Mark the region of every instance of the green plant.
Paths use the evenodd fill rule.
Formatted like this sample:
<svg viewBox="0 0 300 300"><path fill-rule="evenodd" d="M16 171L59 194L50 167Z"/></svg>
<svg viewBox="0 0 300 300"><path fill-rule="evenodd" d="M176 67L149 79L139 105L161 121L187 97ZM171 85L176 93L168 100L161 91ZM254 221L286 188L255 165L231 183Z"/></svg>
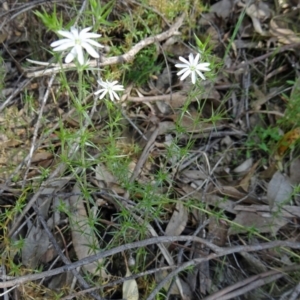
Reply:
<svg viewBox="0 0 300 300"><path fill-rule="evenodd" d="M260 126L255 126L254 128L249 135L248 139L246 142L247 151L260 150L261 150L269 154L271 154L275 151L276 145L281 138L280 132L278 127L269 127L265 128Z"/></svg>

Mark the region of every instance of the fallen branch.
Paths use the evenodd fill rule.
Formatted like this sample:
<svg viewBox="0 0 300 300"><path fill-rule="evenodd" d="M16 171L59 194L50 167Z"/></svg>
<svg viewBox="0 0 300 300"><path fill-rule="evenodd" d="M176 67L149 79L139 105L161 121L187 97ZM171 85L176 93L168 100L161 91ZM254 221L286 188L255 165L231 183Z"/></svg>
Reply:
<svg viewBox="0 0 300 300"><path fill-rule="evenodd" d="M260 251L277 247L285 247L295 249L300 249L300 243L296 242L282 241L278 241L249 246L249 245L223 248L217 246L202 238L191 236L161 236L123 245L104 251L99 252L99 253L77 261L68 265L47 271L35 274L30 274L6 281L0 283L0 288L5 288L31 281L32 281L70 271L103 258L125 251L132 249L160 243L171 243L177 241L192 241L201 243L208 247L215 252L205 257L194 259L180 265L176 271L176 274L173 272L168 275L168 278L176 275L180 272L191 266L223 256L243 251L247 252Z"/></svg>
<svg viewBox="0 0 300 300"><path fill-rule="evenodd" d="M169 38L174 35L179 35L178 29L180 28L184 20L185 14L182 14L174 24L166 31L155 36L146 38L138 43L131 49L126 53L119 56L115 56L107 58L103 57L98 60L94 60L88 61L89 67L101 67L109 65L119 64L129 62L133 60L136 54L144 48L154 43L163 41ZM34 60L27 60L30 62L43 65L51 68L40 70L30 68L24 69L24 74L27 78L38 77L48 75L48 76L59 72L62 70L68 71L76 68L76 63L60 64L54 64L42 62L32 61Z"/></svg>

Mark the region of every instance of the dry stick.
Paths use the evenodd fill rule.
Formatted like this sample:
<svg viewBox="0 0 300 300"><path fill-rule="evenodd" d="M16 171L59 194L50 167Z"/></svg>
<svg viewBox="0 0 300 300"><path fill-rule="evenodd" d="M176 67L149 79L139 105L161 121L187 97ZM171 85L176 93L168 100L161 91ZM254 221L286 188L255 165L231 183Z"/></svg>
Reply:
<svg viewBox="0 0 300 300"><path fill-rule="evenodd" d="M176 92L176 93L161 95L152 96L138 97L128 96L128 98L126 100L133 102L138 102L143 103L143 102L162 101L168 101L166 100L176 101L182 99L182 97L186 96L186 93L184 92Z"/></svg>
<svg viewBox="0 0 300 300"><path fill-rule="evenodd" d="M18 12L11 16L11 17L0 25L0 30L9 22L16 18L19 15L29 10L32 10L35 6L42 5L42 4L48 2L49 4L49 0L39 0L37 1L31 1L31 3L26 4L20 7L12 8L11 8L7 11L1 14L0 15L0 19L4 17L6 15L16 10L20 10ZM53 2L63 2L63 0L50 0Z"/></svg>
<svg viewBox="0 0 300 300"><path fill-rule="evenodd" d="M8 234L8 238L12 236L24 217L29 210L38 199L41 194L42 194L43 190L47 188L47 187L51 182L53 178L55 178L60 175L65 171L66 167L65 163L60 163L57 168L53 171L46 181L43 183L39 189L33 196L29 201L22 211L22 213L21 213L13 224ZM70 150L71 155L73 155L74 154L77 147L75 143L72 148Z"/></svg>
<svg viewBox="0 0 300 300"><path fill-rule="evenodd" d="M164 280L159 283L151 293L146 300L150 300L154 299L156 295L163 286L175 276L179 273L185 269L194 265L201 262L210 260L210 259L218 257L223 255L210 254L207 257L194 259L183 264L177 269L164 278ZM232 297L228 298L223 296L222 298L213 298L211 299L217 300L221 299L223 300L228 299L232 299ZM295 268L299 269L300 267L299 265L296 265ZM237 248L241 247L239 246L230 248L229 249ZM233 252L229 253L225 255L236 253L236 251ZM300 245L297 246L300 247Z"/></svg>
<svg viewBox="0 0 300 300"><path fill-rule="evenodd" d="M27 155L25 159L17 166L12 174L6 182L5 184L8 185L9 181L16 175L27 161L29 159L29 155ZM57 125L54 125L44 137L40 139L36 146L36 147L35 151L45 140L47 138L59 127L59 123L55 124ZM62 119L62 121L68 120L67 119L74 113L75 109L76 108L72 108L67 114L66 113ZM92 97L93 97L93 93L92 93L86 97L83 102L90 100L88 99ZM4 189L0 190L0 195L3 190Z"/></svg>
<svg viewBox="0 0 300 300"><path fill-rule="evenodd" d="M155 141L159 132L159 126L157 126L157 127L153 132L146 145L138 161L130 178L130 181L128 182L132 183L138 176L140 172L148 157L150 152L153 147ZM127 197L124 198L128 198L128 195Z"/></svg>
<svg viewBox="0 0 300 300"><path fill-rule="evenodd" d="M51 182L51 181L59 175L63 173L66 167L64 163L60 163L56 169L52 172L46 181L42 184L37 192L36 192L23 210L21 214L14 223L8 234L8 237L12 236L25 215L36 201L43 191ZM72 157L75 152L78 145L76 141L71 148L69 152L69 158ZM62 119L64 120L68 118L75 110L74 108ZM59 125L60 124L56 124L48 134L48 137ZM15 172L15 173L22 168L23 163L18 166L18 167ZM88 100L94 94L90 94L85 100ZM91 112L92 113L94 113L95 109L95 103L94 106ZM29 154L25 159L26 162L29 157ZM86 124L84 127L86 128L89 124ZM37 146L37 147L41 144L41 140L40 142ZM3 244L2 245L1 243L0 248L2 248Z"/></svg>
<svg viewBox="0 0 300 300"><path fill-rule="evenodd" d="M216 300L220 299L224 300L228 299L232 299L239 296L239 295L243 295L248 292L261 286L272 282L286 275L285 273L300 270L300 265L291 265L293 266L288 266L277 270L273 270L252 276L251 277L225 288L203 299L204 300Z"/></svg>
<svg viewBox="0 0 300 300"><path fill-rule="evenodd" d="M0 112L2 112L4 108L8 106L14 97L20 93L23 89L24 88L33 80L31 79L26 79L18 88L14 90L14 91L0 107Z"/></svg>
<svg viewBox="0 0 300 300"><path fill-rule="evenodd" d="M286 45L272 51L268 53L255 58L251 60L247 60L246 62L243 62L236 66L229 70L235 71L234 70L245 67L246 65L253 64L264 59L276 54L289 50L295 47L296 48L300 46L300 43L295 43L287 45Z"/></svg>
<svg viewBox="0 0 300 300"><path fill-rule="evenodd" d="M55 77L55 74L53 74L49 80L47 89L43 98L38 117L37 121L35 125L32 141L31 148L30 147L29 157L27 161L27 168L25 172L23 181L22 188L24 189L26 183L26 179L28 174L30 165L32 160L33 154L36 148L36 142L38 134L38 132L43 115L44 110L49 94L51 88Z"/></svg>
<svg viewBox="0 0 300 300"><path fill-rule="evenodd" d="M50 241L58 254L61 258L63 262L67 265L71 264L71 263L67 257L66 257L57 243L46 222L42 215L40 213L37 205L35 204L34 203L33 207L45 231L48 236ZM88 284L75 268L71 271L78 281L81 286L86 289L91 288ZM93 291L89 292L95 299L102 300L102 298Z"/></svg>
<svg viewBox="0 0 300 300"><path fill-rule="evenodd" d="M115 286L129 280L136 279L145 276L150 275L154 273L165 271L172 269L173 269L177 266L166 266L164 267L163 267L152 269L136 274L113 281L100 286L95 287L85 290L80 291L76 293L68 295L62 298L61 299L61 300L65 300L72 299L79 296L87 293L101 288L102 289L109 287Z"/></svg>
<svg viewBox="0 0 300 300"><path fill-rule="evenodd" d="M33 205L38 199L44 190L48 188L46 187L51 184L52 180L63 174L67 167L66 163L62 162L57 166L57 167L51 174L47 179L46 181L42 183L42 184L38 190L29 201L22 211L22 212L17 219L13 224L8 234L8 237L11 237L19 225L26 214ZM68 157L70 160L75 153L79 146L79 143L77 138L76 140L69 151L69 155ZM82 129L83 130L84 130L89 126L88 121Z"/></svg>
<svg viewBox="0 0 300 300"><path fill-rule="evenodd" d="M147 143L141 155L139 160L136 165L130 180L131 183L137 178L140 172L148 157L150 152L153 147L155 141L160 130L160 125L158 125L152 134ZM168 263L170 265L174 265L174 261L171 255L164 245L162 244L158 244L158 246L161 252ZM133 211L129 208L127 203L124 203L125 208L129 211L136 221L142 225L145 222L139 216L132 212ZM154 228L148 223L147 225L147 229L149 232L153 237L157 237L158 235ZM179 291L182 296L183 292L183 291L181 283L179 278L176 278L175 280ZM126 198L130 197L128 191L124 197Z"/></svg>
<svg viewBox="0 0 300 300"><path fill-rule="evenodd" d="M99 66L100 67L110 65L118 64L132 61L137 53L144 48L156 42L160 42L165 40L174 35L178 35L181 34L177 31L182 24L185 16L185 14L182 14L169 30L168 30L153 37L149 37L143 40L136 44L133 48L123 55L106 58L102 57L100 63L96 60L92 60L88 62L89 67L95 67ZM25 76L29 78L34 77L38 77L55 73L57 73L63 70L68 70L76 68L76 64L72 63L59 65L60 64L47 64L43 62L41 64L55 67L44 70L38 71L30 71L30 69L24 69ZM36 61L27 60L34 63Z"/></svg>
<svg viewBox="0 0 300 300"><path fill-rule="evenodd" d="M262 243L257 245L247 246L238 246L226 248L219 247L212 243L202 238L190 236L161 236L127 244L111 249L100 252L96 254L77 261L69 265L36 274L30 274L23 276L4 282L0 282L0 288L10 287L18 284L22 284L26 282L40 279L46 277L63 273L85 265L106 257L125 251L136 248L144 247L149 245L161 243L171 243L177 241L192 241L204 244L216 253L214 253L202 258L194 259L180 266L177 270L176 275L182 270L193 265L219 257L243 251L247 252L260 251L277 247L286 247L294 249L300 249L300 243L296 242L280 241L276 241L268 243Z"/></svg>
<svg viewBox="0 0 300 300"><path fill-rule="evenodd" d="M298 283L298 284L294 289L294 290L292 294L288 300L294 300L299 299L300 289L300 283Z"/></svg>

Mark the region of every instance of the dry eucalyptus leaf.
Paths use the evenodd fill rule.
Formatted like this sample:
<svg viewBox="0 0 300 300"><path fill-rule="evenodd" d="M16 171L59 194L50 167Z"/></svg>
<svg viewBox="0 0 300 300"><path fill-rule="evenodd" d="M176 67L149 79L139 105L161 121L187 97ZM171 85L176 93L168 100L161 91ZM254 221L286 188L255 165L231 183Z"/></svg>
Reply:
<svg viewBox="0 0 300 300"><path fill-rule="evenodd" d="M228 226L225 221L219 220L216 217L212 216L211 216L209 220L209 225L208 227L209 235L213 240L215 245L216 244L218 246L225 246L227 239L227 234Z"/></svg>
<svg viewBox="0 0 300 300"><path fill-rule="evenodd" d="M135 279L132 279L124 281L122 289L123 295L123 297L121 298L128 300L138 300L139 298L139 293L137 283ZM131 276L131 273L127 267L126 276L127 277Z"/></svg>
<svg viewBox="0 0 300 300"><path fill-rule="evenodd" d="M243 173L249 170L251 167L253 163L253 159L252 157L248 159L247 159L241 164L233 170L233 172L238 173Z"/></svg>
<svg viewBox="0 0 300 300"><path fill-rule="evenodd" d="M299 158L295 158L297 159L292 160L290 167L290 180L291 184L295 185L299 185L300 183L300 171L299 173L300 167L300 160Z"/></svg>
<svg viewBox="0 0 300 300"><path fill-rule="evenodd" d="M277 171L273 176L270 182L269 183L267 191L267 197L269 204L271 208L276 204L280 204L287 203L290 199L293 189L289 178L281 173L280 171Z"/></svg>
<svg viewBox="0 0 300 300"><path fill-rule="evenodd" d="M186 225L188 220L188 212L186 208L182 203L181 201L178 201L176 205L175 209L169 222L166 228L165 233L166 236L176 236L181 234L185 228Z"/></svg>
<svg viewBox="0 0 300 300"><path fill-rule="evenodd" d="M262 35L267 35L267 33L262 29L261 22L263 22L263 21L271 16L271 11L269 7L266 3L259 1L246 7L246 14L251 18L253 25L254 28L256 32Z"/></svg>
<svg viewBox="0 0 300 300"><path fill-rule="evenodd" d="M100 163L96 166L95 171L95 176L97 180L106 182L107 183L112 183L117 182L117 180L112 174L106 167L104 164Z"/></svg>
<svg viewBox="0 0 300 300"><path fill-rule="evenodd" d="M88 224L88 218L84 204L83 196L77 196L81 191L77 183L71 192L76 196L72 196L69 199L72 214L70 218L70 224L72 235L73 246L75 250L77 257L79 260L95 254L101 249L95 249L95 245L98 245L98 241L96 235L94 231ZM96 262L91 263L87 265L83 266L83 269L95 275L99 275L99 270L102 278L108 277L105 268L100 264L103 264L103 259L101 259ZM96 250L92 251L92 248Z"/></svg>
<svg viewBox="0 0 300 300"><path fill-rule="evenodd" d="M48 236L44 230L39 227L34 226L31 222L28 223L30 223L29 227L29 231L27 236L25 239L24 245L22 249L22 263L28 267L33 269L36 268L41 258L47 250L49 245L49 240Z"/></svg>
<svg viewBox="0 0 300 300"><path fill-rule="evenodd" d="M210 11L211 13L215 13L217 16L222 18L223 19L227 19L232 11L234 6L234 1L232 0L222 0L214 4L210 7Z"/></svg>
<svg viewBox="0 0 300 300"><path fill-rule="evenodd" d="M249 228L253 228L261 233L271 233L275 235L279 229L288 223L288 220L280 217L275 217L270 214L266 213L262 215L256 213L245 211L240 211L236 216L233 222L228 231L228 235L231 235L249 232Z"/></svg>
<svg viewBox="0 0 300 300"><path fill-rule="evenodd" d="M270 213L277 214L279 209L275 207L271 209L268 205L249 205L251 206L236 205L234 209L237 211L242 211L253 212L258 213L262 215L269 215ZM300 207L298 206L296 206L284 205L280 207L280 216L286 218L291 218L300 217Z"/></svg>
<svg viewBox="0 0 300 300"><path fill-rule="evenodd" d="M255 175L256 170L260 162L261 161L256 161L247 172L240 182L239 186L246 192L250 191L249 190L250 185L252 185L257 179Z"/></svg>
<svg viewBox="0 0 300 300"><path fill-rule="evenodd" d="M270 32L273 36L277 37L280 43L285 44L299 43L300 41L300 37L292 29L288 28L287 22L282 18L280 19L276 18L273 18L270 22Z"/></svg>
<svg viewBox="0 0 300 300"><path fill-rule="evenodd" d="M206 172L202 170L185 170L180 173L180 176L184 176L188 181L189 182L195 180L200 180L198 179L205 180L209 177L208 176L207 172Z"/></svg>

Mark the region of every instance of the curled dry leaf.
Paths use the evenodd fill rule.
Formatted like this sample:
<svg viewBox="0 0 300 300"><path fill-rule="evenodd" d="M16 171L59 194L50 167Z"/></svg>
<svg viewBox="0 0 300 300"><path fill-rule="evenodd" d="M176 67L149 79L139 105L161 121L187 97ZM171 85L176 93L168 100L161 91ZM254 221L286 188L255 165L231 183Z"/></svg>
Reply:
<svg viewBox="0 0 300 300"><path fill-rule="evenodd" d="M300 136L300 127L298 127L286 133L279 142L277 152L280 157L282 157L288 149L289 148L291 147L299 140Z"/></svg>
<svg viewBox="0 0 300 300"><path fill-rule="evenodd" d="M262 22L271 16L271 11L269 7L266 3L260 1L255 3L254 3L245 8L246 14L251 18L255 31L261 35L267 35L267 34L262 28L261 22Z"/></svg>
<svg viewBox="0 0 300 300"><path fill-rule="evenodd" d="M300 42L300 38L292 29L288 28L288 24L286 20L283 18L277 19L279 18L273 18L270 22L270 32L274 37L278 38L279 42L286 45L294 43L298 43Z"/></svg>
<svg viewBox="0 0 300 300"><path fill-rule="evenodd" d="M252 181L253 183L256 179L254 175L258 166L260 162L261 161L257 161L254 165L253 164L249 170L248 170L246 174L242 179L240 182L239 186L246 192L250 191L249 190L249 187Z"/></svg>

